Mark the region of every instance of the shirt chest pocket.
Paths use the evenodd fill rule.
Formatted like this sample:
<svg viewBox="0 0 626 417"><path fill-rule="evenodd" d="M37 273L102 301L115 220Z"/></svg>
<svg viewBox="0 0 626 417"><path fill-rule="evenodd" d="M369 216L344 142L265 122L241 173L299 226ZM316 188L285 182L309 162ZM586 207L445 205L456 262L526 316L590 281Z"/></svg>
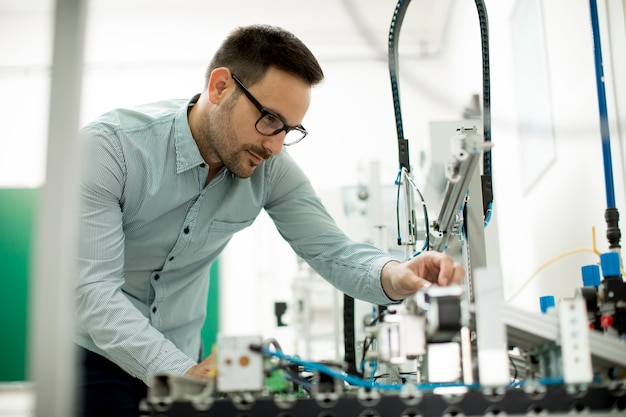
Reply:
<svg viewBox="0 0 626 417"><path fill-rule="evenodd" d="M204 243L200 248L201 251L207 251L212 252L216 250L221 250L230 240L235 233L251 226L255 219L251 219L240 222L230 222L213 220L209 225L204 234Z"/></svg>

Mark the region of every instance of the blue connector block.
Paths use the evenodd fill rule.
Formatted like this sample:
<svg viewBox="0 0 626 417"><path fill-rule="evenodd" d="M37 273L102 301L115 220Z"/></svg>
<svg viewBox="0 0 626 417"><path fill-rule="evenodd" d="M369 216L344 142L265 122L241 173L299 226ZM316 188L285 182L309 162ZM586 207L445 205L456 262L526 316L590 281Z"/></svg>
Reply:
<svg viewBox="0 0 626 417"><path fill-rule="evenodd" d="M600 285L601 281L600 267L596 264L586 265L581 267L582 273L582 279L584 287L597 287Z"/></svg>
<svg viewBox="0 0 626 417"><path fill-rule="evenodd" d="M605 277L621 277L620 260L619 253L611 251L612 252L607 252L600 255L602 274Z"/></svg>
<svg viewBox="0 0 626 417"><path fill-rule="evenodd" d="M541 312L545 314L549 308L554 308L555 306L555 300L554 296L544 296L540 297L540 304Z"/></svg>

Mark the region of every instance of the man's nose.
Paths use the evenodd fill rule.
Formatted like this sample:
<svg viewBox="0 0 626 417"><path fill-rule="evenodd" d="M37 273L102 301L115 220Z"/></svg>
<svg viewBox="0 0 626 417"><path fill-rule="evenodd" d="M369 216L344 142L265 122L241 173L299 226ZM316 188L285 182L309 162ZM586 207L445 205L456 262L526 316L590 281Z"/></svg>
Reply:
<svg viewBox="0 0 626 417"><path fill-rule="evenodd" d="M281 132L271 136L267 136L263 143L263 147L274 156L279 155L282 149L286 134L286 132Z"/></svg>

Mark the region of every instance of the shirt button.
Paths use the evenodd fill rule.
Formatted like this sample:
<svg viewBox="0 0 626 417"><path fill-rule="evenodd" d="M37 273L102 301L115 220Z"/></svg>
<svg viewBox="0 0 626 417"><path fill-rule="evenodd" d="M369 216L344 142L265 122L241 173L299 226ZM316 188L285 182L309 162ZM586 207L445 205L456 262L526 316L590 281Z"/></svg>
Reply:
<svg viewBox="0 0 626 417"><path fill-rule="evenodd" d="M188 234L190 230L188 225L186 228L185 226L184 233L187 234Z"/></svg>
<svg viewBox="0 0 626 417"><path fill-rule="evenodd" d="M174 257L170 257L169 260L170 262L174 260Z"/></svg>
<svg viewBox="0 0 626 417"><path fill-rule="evenodd" d="M157 309L156 305L155 307L152 308L152 312L155 313L156 313Z"/></svg>
<svg viewBox="0 0 626 417"><path fill-rule="evenodd" d="M160 279L160 275L158 274L157 273L154 277L154 280L157 281Z"/></svg>
<svg viewBox="0 0 626 417"><path fill-rule="evenodd" d="M201 163L200 166L200 167L205 168L206 166L206 164L205 163Z"/></svg>

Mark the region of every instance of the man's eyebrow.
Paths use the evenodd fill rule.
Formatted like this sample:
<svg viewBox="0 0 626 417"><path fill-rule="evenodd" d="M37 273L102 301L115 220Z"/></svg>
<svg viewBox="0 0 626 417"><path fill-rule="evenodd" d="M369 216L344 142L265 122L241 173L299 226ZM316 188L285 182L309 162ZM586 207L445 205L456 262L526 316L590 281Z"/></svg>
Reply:
<svg viewBox="0 0 626 417"><path fill-rule="evenodd" d="M286 120L286 119L281 113L270 108L264 107L265 110L275 116L279 118L282 122L284 124L287 126L294 127L300 126L300 124L294 125L289 125Z"/></svg>
<svg viewBox="0 0 626 417"><path fill-rule="evenodd" d="M265 108L268 112L277 117L285 124L287 124L286 121L286 119L280 112L270 108Z"/></svg>

